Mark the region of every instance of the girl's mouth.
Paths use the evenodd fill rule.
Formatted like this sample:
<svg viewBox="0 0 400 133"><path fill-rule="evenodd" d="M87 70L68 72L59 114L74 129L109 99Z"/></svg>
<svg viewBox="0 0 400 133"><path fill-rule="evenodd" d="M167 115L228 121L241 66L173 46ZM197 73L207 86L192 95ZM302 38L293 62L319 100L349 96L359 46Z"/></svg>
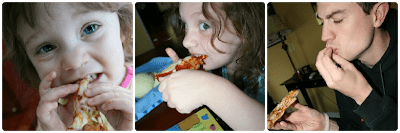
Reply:
<svg viewBox="0 0 400 133"><path fill-rule="evenodd" d="M89 83L92 83L98 81L102 75L101 73L97 73L93 74L90 74L85 77L88 77L89 79ZM76 81L73 83L79 84L79 82L83 79L80 79Z"/></svg>
<svg viewBox="0 0 400 133"><path fill-rule="evenodd" d="M89 76L89 83L95 82L96 81L100 78L101 74L99 73L95 74L91 74L87 76Z"/></svg>

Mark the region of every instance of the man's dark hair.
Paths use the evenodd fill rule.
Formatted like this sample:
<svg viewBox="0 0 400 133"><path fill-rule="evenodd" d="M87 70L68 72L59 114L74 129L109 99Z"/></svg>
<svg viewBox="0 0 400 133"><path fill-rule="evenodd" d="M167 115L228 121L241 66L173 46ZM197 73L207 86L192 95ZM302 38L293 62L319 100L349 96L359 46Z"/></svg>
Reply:
<svg viewBox="0 0 400 133"><path fill-rule="evenodd" d="M365 13L369 15L371 10L372 10L373 6L379 2L357 2L358 5L362 8ZM388 3L389 5L390 8L390 4L391 4L390 2Z"/></svg>
<svg viewBox="0 0 400 133"><path fill-rule="evenodd" d="M357 2L357 3L363 10L367 15L369 15L371 10L375 4L379 3L377 2ZM316 6L316 2L311 2L311 5ZM389 5L390 8L390 4L391 4L390 2L388 3Z"/></svg>

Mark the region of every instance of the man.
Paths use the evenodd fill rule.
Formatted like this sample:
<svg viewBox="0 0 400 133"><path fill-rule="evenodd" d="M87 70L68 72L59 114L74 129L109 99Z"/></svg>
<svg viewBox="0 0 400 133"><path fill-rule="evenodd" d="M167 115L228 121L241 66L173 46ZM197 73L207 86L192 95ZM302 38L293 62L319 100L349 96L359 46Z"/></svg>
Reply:
<svg viewBox="0 0 400 133"><path fill-rule="evenodd" d="M388 3L317 3L318 13L318 18L323 22L321 39L326 42L326 48L320 51L317 57L316 66L329 88L335 89L338 107L340 112L340 119L336 121L327 119L327 115L297 103L292 106L298 110L285 117L285 121L277 122L273 128L279 129L304 130L397 130L397 48L397 10L389 9Z"/></svg>

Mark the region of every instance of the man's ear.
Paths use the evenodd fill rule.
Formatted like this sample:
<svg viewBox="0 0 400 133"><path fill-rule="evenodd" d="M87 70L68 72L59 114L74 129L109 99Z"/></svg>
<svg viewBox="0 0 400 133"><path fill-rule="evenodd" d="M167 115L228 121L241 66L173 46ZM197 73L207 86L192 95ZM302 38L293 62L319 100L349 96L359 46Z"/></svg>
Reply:
<svg viewBox="0 0 400 133"><path fill-rule="evenodd" d="M384 21L389 9L389 4L385 2L382 2L375 4L373 8L372 12L371 12L374 18L373 24L374 22L374 27L379 28L382 24Z"/></svg>

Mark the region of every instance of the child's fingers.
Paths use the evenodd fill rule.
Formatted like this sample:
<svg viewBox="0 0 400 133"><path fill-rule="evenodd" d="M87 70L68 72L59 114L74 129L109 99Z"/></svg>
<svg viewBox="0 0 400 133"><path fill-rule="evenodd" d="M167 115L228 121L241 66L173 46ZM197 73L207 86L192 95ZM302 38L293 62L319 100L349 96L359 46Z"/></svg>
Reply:
<svg viewBox="0 0 400 133"><path fill-rule="evenodd" d="M128 100L126 101L131 101L132 97L132 93L122 92L106 92L108 93L103 93L99 95L97 95L93 97L88 99L88 101L87 101L89 105L94 106L102 104L113 99L122 98Z"/></svg>
<svg viewBox="0 0 400 133"><path fill-rule="evenodd" d="M56 77L56 73L57 72L53 71L51 72L45 76L41 82L40 83L39 88L39 92L40 96L44 95L49 89L50 91L51 83L52 85L52 80Z"/></svg>
<svg viewBox="0 0 400 133"><path fill-rule="evenodd" d="M68 85L62 86L55 88L49 90L42 95L41 95L38 107L37 108L37 115L40 122L45 126L50 130L54 128L55 127L60 127L60 125L64 125L63 124L60 120L57 112L58 102L57 102L59 98L67 96L69 94L74 93L78 89L78 85L76 84L70 84ZM57 125L59 126L54 126Z"/></svg>
<svg viewBox="0 0 400 133"><path fill-rule="evenodd" d="M133 108L132 106L133 104L131 100L128 100L124 98L116 98L108 101L103 104L102 103L101 109L104 110L110 111L111 110L117 110L122 112L125 119L125 120L129 121L133 121Z"/></svg>
<svg viewBox="0 0 400 133"><path fill-rule="evenodd" d="M79 86L78 84L68 84L70 85L59 86L61 87L54 88L50 90L41 96L41 101L44 102L57 102L59 98L61 98L67 96L69 94L76 92Z"/></svg>
<svg viewBox="0 0 400 133"><path fill-rule="evenodd" d="M167 54L171 59L174 63L178 62L180 59L176 52L171 48L166 48L166 52Z"/></svg>
<svg viewBox="0 0 400 133"><path fill-rule="evenodd" d="M84 92L85 95L89 97L91 97L105 93L112 92L121 92L128 93L132 94L132 91L124 88L123 87L110 84L106 83L99 83L97 84L89 84L87 89Z"/></svg>
<svg viewBox="0 0 400 133"><path fill-rule="evenodd" d="M39 104L36 112L37 114L38 119L41 124L42 128L47 127L44 129L51 130L52 127L56 127L55 121L58 121L57 118L59 118L58 114L57 114L56 110L58 106L58 103L56 102L50 102L43 104Z"/></svg>

